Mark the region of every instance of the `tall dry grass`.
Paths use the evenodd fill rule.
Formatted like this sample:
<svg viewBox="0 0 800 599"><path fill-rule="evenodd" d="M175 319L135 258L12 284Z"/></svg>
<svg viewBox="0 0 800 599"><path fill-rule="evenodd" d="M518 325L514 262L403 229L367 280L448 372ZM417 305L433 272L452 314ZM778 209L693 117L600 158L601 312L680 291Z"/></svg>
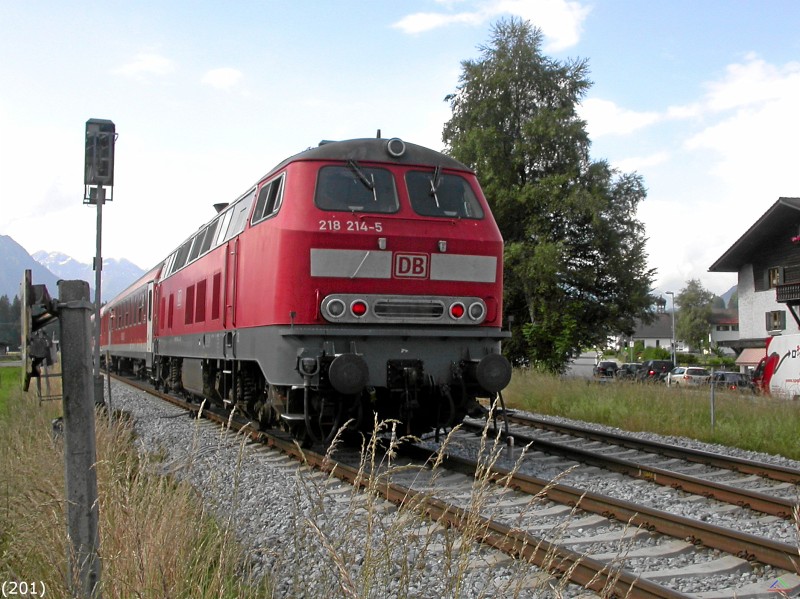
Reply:
<svg viewBox="0 0 800 599"><path fill-rule="evenodd" d="M97 468L100 527L101 591L105 598L222 598L269 596L269 581L253 584L247 575L245 553L235 544L231 529L220 525L205 509L203 501L191 487L155 473L148 463L148 456L139 456L133 444L133 434L129 425L117 421L110 429L104 416L96 419L97 435ZM0 422L0 580L43 581L50 597L68 597L63 448L60 438L52 434L51 420L60 415L61 402L38 403L34 397L14 391L7 396L6 415Z"/></svg>

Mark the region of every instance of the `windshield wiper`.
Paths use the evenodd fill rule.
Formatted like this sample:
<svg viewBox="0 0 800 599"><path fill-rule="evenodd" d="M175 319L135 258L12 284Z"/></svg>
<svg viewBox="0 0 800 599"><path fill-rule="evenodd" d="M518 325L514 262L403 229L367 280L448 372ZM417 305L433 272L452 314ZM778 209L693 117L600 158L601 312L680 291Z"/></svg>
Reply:
<svg viewBox="0 0 800 599"><path fill-rule="evenodd" d="M441 166L437 165L434 170L433 176L430 181L430 195L434 198L437 209L440 207L437 194L437 191L441 182Z"/></svg>
<svg viewBox="0 0 800 599"><path fill-rule="evenodd" d="M377 203L377 193L374 178L374 174L371 174L369 178L361 169L355 160L349 159L347 164L364 186L372 192L373 200Z"/></svg>

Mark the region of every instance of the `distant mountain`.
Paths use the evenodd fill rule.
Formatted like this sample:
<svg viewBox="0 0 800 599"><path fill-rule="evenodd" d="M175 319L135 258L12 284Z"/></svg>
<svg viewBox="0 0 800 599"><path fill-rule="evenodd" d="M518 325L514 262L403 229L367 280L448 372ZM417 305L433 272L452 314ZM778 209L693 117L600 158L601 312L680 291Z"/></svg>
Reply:
<svg viewBox="0 0 800 599"><path fill-rule="evenodd" d="M19 296L19 289L26 269L30 269L33 284L45 284L51 297L58 297L57 281L61 278L36 261L26 250L9 236L0 235L0 296L5 295L12 301L15 296Z"/></svg>
<svg viewBox="0 0 800 599"><path fill-rule="evenodd" d="M111 258L104 258L102 276L102 300L106 301L112 298L125 289L143 275L145 271L124 258L119 260ZM59 252L50 252L38 251L32 257L62 279L88 281L93 291L95 279L95 272L92 265L79 262L71 257ZM92 301L94 296L92 291Z"/></svg>
<svg viewBox="0 0 800 599"><path fill-rule="evenodd" d="M25 269L31 269L33 284L45 284L52 298L58 296L58 281L62 279L69 280L77 279L87 281L90 286L90 300L94 300L94 289L95 274L91 264L83 264L64 254L56 252L51 253L39 252L32 256L10 236L0 234L0 296L5 295L11 300L19 294L19 289ZM103 278L103 301L112 298L144 274L144 270L125 259L104 259Z"/></svg>
<svg viewBox="0 0 800 599"><path fill-rule="evenodd" d="M732 295L738 291L738 285L734 285L725 293L721 296L725 303L725 307L730 307L730 302Z"/></svg>

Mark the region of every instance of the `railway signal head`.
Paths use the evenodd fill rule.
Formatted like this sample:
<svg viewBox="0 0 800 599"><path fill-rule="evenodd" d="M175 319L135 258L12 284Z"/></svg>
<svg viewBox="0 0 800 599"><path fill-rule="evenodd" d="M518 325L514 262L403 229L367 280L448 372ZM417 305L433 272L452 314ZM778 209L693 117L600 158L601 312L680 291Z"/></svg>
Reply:
<svg viewBox="0 0 800 599"><path fill-rule="evenodd" d="M100 119L89 119L86 123L85 152L85 170L84 185L92 185L113 186L114 162L114 147L116 136L114 123L110 120Z"/></svg>

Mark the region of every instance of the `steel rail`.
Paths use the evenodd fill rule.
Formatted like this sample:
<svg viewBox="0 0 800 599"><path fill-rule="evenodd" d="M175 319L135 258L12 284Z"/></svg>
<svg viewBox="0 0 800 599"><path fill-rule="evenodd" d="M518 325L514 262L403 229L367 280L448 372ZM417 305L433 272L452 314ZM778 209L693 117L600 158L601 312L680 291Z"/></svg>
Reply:
<svg viewBox="0 0 800 599"><path fill-rule="evenodd" d="M497 549L515 558L537 565L555 576L566 577L572 582L588 589L604 593L608 598L623 597L630 599L685 599L687 595L643 578L629 571L601 562L518 529L507 526L431 496L425 492L387 481L376 487L384 498L400 506L409 506L441 524L475 531L474 539ZM351 466L333 461L327 456L310 451L305 451L292 439L259 430L249 424L208 411L203 411L212 419L268 446L272 447L351 484L365 486L367 482L362 472ZM196 413L200 411L200 406L160 392L125 378L115 377L120 380L150 394Z"/></svg>
<svg viewBox="0 0 800 599"><path fill-rule="evenodd" d="M791 519L797 506L797 502L700 478L637 462L535 438L518 432L510 432L517 446L532 444L533 448L548 454L560 456L607 470L624 474L635 479L645 480L664 486L714 499L730 504L786 519ZM464 422L463 428L480 435L484 430L482 426L471 422ZM497 432L492 425L488 429L491 435ZM501 431L503 438L505 433Z"/></svg>
<svg viewBox="0 0 800 599"><path fill-rule="evenodd" d="M678 539L687 539L694 544L721 550L749 561L754 560L794 572L800 564L798 547L666 512L612 497L500 468L494 465L491 477L496 482L531 495L540 495L562 505L575 506L585 511L661 533ZM441 463L446 467L473 476L478 466L477 462L458 457L445 455ZM436 460L436 452L416 446L408 450L415 459Z"/></svg>
<svg viewBox="0 0 800 599"><path fill-rule="evenodd" d="M664 443L639 439L623 434L599 431L576 425L557 423L534 417L520 415L511 411L497 412L497 420L507 418L509 423L516 423L558 433L576 436L626 447L702 464L727 469L736 470L742 473L756 475L773 480L795 484L800 484L800 470L741 458L732 457L694 449L680 447Z"/></svg>

